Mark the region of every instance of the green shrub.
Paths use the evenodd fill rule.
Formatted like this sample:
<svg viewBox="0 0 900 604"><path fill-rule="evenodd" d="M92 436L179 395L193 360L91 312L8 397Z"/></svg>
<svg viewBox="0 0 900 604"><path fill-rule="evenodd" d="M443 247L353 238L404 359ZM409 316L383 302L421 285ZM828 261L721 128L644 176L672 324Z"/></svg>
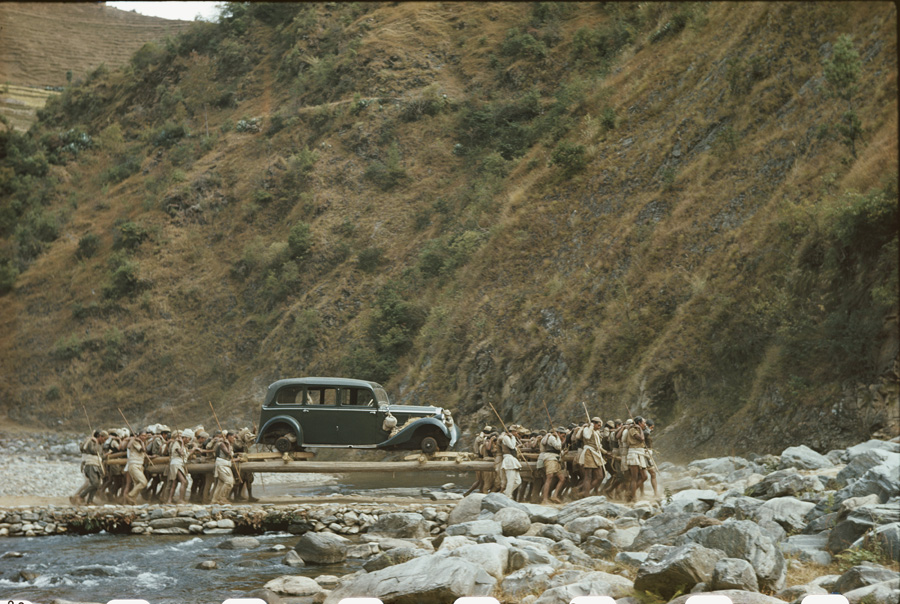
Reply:
<svg viewBox="0 0 900 604"><path fill-rule="evenodd" d="M405 170L402 166L400 160L400 154L398 146L394 142L388 150L386 159L384 161L380 160L373 160L366 169L365 177L372 181L385 191L389 191L406 179L407 175Z"/></svg>
<svg viewBox="0 0 900 604"><path fill-rule="evenodd" d="M100 243L99 237L96 234L88 233L79 239L75 254L76 258L81 259L91 258L95 255L99 249Z"/></svg>
<svg viewBox="0 0 900 604"><path fill-rule="evenodd" d="M587 150L583 145L570 143L563 141L551 152L550 163L560 167L565 175L571 175L584 169L587 164Z"/></svg>
<svg viewBox="0 0 900 604"><path fill-rule="evenodd" d="M139 276L139 267L138 263L123 256L117 254L110 257L110 271L106 281L102 288L103 296L108 299L116 299L132 296L140 290L142 286Z"/></svg>
<svg viewBox="0 0 900 604"><path fill-rule="evenodd" d="M399 117L402 121L409 122L416 121L424 116L433 116L437 115L450 106L450 102L446 94L442 93L438 84L434 83L424 88L419 94L403 104Z"/></svg>
<svg viewBox="0 0 900 604"><path fill-rule="evenodd" d="M601 115L601 124L604 128L608 130L612 130L616 128L616 123L617 119L615 110L611 107L606 107L603 111Z"/></svg>
<svg viewBox="0 0 900 604"><path fill-rule="evenodd" d="M114 327L104 333L104 345L101 364L104 369L109 370L114 370L118 368L119 360L122 351L123 341L123 335L121 331Z"/></svg>
<svg viewBox="0 0 900 604"><path fill-rule="evenodd" d="M482 161L481 167L481 171L487 174L500 178L506 177L509 172L511 162L507 161L499 152L492 152L486 156Z"/></svg>
<svg viewBox="0 0 900 604"><path fill-rule="evenodd" d="M68 360L76 358L80 355L83 346L82 342L78 336L73 334L68 337L61 337L54 343L53 350L53 356L58 359L63 360Z"/></svg>
<svg viewBox="0 0 900 604"><path fill-rule="evenodd" d="M285 186L301 186L307 184L313 172L315 165L319 158L319 154L305 146L302 150L297 153L290 156L287 161L288 169L285 178Z"/></svg>
<svg viewBox="0 0 900 604"><path fill-rule="evenodd" d="M288 238L288 246L291 258L301 258L308 254L311 248L313 243L310 225L305 222L299 222L291 228Z"/></svg>
<svg viewBox="0 0 900 604"><path fill-rule="evenodd" d="M371 273L375 271L380 266L383 261L383 249L376 247L369 247L359 252L357 259L357 267L364 272Z"/></svg>
<svg viewBox="0 0 900 604"><path fill-rule="evenodd" d="M113 249L118 250L125 250L132 251L138 248L149 236L145 228L128 220L120 225L114 237L113 245Z"/></svg>
<svg viewBox="0 0 900 604"><path fill-rule="evenodd" d="M536 39L530 34L522 32L517 28L512 28L507 31L504 39L500 46L500 53L505 56L518 58L524 56L536 59L542 59L547 57L549 53L548 49L544 43Z"/></svg>
<svg viewBox="0 0 900 604"><path fill-rule="evenodd" d="M537 91L529 91L510 102L502 103L496 102L479 105L470 104L461 111L458 129L459 133L460 151L456 154L469 154L481 149L492 149L498 151L504 159L511 160L524 154L537 139L540 132L531 126L531 122L541 114L540 100Z"/></svg>
<svg viewBox="0 0 900 604"><path fill-rule="evenodd" d="M100 176L101 184L116 184L126 179L136 173L141 169L142 157L135 151L125 154L119 157L119 161L102 172Z"/></svg>
<svg viewBox="0 0 900 604"><path fill-rule="evenodd" d="M190 134L183 124L177 124L169 122L154 131L151 136L151 143L155 146L168 148L179 142L183 138Z"/></svg>
<svg viewBox="0 0 900 604"><path fill-rule="evenodd" d="M0 295L6 294L13 289L17 277L19 273L18 269L10 262L6 261L7 262L0 262Z"/></svg>
<svg viewBox="0 0 900 604"><path fill-rule="evenodd" d="M252 195L252 201L257 204L267 204L271 203L275 199L272 193L264 189L260 188L255 190Z"/></svg>

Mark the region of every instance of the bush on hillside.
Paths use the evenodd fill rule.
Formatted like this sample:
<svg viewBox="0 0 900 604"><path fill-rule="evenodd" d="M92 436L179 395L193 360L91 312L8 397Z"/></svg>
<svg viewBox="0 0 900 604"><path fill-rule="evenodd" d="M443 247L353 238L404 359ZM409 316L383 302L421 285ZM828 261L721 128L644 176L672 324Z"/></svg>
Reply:
<svg viewBox="0 0 900 604"><path fill-rule="evenodd" d="M112 299L117 299L134 296L143 286L139 278L139 267L138 263L120 254L114 254L109 260L110 271L102 288L103 298Z"/></svg>
<svg viewBox="0 0 900 604"><path fill-rule="evenodd" d="M18 269L9 261L0 262L0 295L5 294L12 290L19 273Z"/></svg>
<svg viewBox="0 0 900 604"><path fill-rule="evenodd" d="M376 247L369 247L362 250L358 253L356 266L360 270L367 273L372 273L377 270L383 261L383 249Z"/></svg>
<svg viewBox="0 0 900 604"><path fill-rule="evenodd" d="M95 256L100 246L100 239L95 233L87 233L79 239L75 254L76 258L81 259L86 259Z"/></svg>
<svg viewBox="0 0 900 604"><path fill-rule="evenodd" d="M535 59L542 59L547 57L549 52L546 46L543 42L536 39L529 33L522 32L517 28L512 28L506 32L506 36L500 46L500 53L505 56L518 58L523 57L529 57Z"/></svg>
<svg viewBox="0 0 900 604"><path fill-rule="evenodd" d="M383 161L378 159L372 161L367 168L365 172L365 177L375 183L384 191L389 191L404 181L407 177L406 171L402 166L400 159L400 154L399 147L394 142L387 151L386 157Z"/></svg>
<svg viewBox="0 0 900 604"><path fill-rule="evenodd" d="M143 156L136 150L132 150L119 157L117 162L101 172L100 177L101 184L116 184L121 182L138 172L141 168Z"/></svg>
<svg viewBox="0 0 900 604"><path fill-rule="evenodd" d="M288 238L288 246L291 258L299 259L308 254L311 248L313 243L310 225L305 222L299 222L291 228Z"/></svg>
<svg viewBox="0 0 900 604"><path fill-rule="evenodd" d="M132 251L138 248L150 235L145 228L128 220L120 225L114 235L113 244L113 249L118 250L125 250Z"/></svg>
<svg viewBox="0 0 900 604"><path fill-rule="evenodd" d="M564 175L569 176L584 169L587 164L587 151L584 145L570 143L563 140L551 153L550 160L551 164L560 167Z"/></svg>

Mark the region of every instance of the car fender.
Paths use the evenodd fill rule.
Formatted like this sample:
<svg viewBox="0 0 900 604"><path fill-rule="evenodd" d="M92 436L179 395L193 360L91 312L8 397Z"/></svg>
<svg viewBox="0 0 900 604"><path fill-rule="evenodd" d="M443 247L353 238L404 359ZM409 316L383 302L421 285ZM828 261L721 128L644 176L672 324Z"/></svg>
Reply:
<svg viewBox="0 0 900 604"><path fill-rule="evenodd" d="M266 433L268 428L273 425L279 423L284 423L290 425L297 439L297 444L300 445L303 441L303 431L297 420L290 416L284 415L279 415L268 420L263 427L259 430L256 443L260 443L262 438Z"/></svg>
<svg viewBox="0 0 900 604"><path fill-rule="evenodd" d="M417 431L425 426L436 426L444 435L449 437L453 442L453 433L448 434L448 430L442 421L433 417L424 417L416 420L402 429L395 435L391 438L377 445L378 448L388 447L409 442Z"/></svg>

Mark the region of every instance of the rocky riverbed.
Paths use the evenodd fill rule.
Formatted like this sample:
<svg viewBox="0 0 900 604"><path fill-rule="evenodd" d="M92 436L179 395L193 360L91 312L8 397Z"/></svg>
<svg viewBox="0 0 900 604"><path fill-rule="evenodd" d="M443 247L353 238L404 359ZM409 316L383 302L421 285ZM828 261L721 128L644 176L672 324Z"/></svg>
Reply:
<svg viewBox="0 0 900 604"><path fill-rule="evenodd" d="M500 494L474 494L455 502L378 504L374 503L230 506L100 506L89 508L53 506L0 509L0 535L18 535L104 531L128 534L234 535L227 547L253 549L260 545L254 536L278 530L297 535L296 545L283 555L284 575L260 587L265 599L300 604L338 603L344 597L364 595L390 602L451 602L461 596L492 595L504 603L565 604L578 595L609 595L622 604L637 604L650 594L662 601L683 602L690 593L724 593L736 603L797 603L808 594L842 593L854 604L895 604L900 598L900 443L874 440L824 455L802 446L788 448L780 455L751 459L728 457L697 460L685 466L661 465L664 496L627 505L596 496L553 507L514 502ZM354 559L363 569L343 576L310 577L309 568L332 565ZM215 561L203 561L211 572L216 572ZM288 570L304 566L304 575Z"/></svg>

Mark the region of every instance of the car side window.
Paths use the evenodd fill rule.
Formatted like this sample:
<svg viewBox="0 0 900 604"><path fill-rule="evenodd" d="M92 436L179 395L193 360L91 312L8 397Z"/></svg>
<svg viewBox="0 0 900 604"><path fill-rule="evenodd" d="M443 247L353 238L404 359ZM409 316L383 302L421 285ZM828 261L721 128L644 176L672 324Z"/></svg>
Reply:
<svg viewBox="0 0 900 604"><path fill-rule="evenodd" d="M370 406L374 405L374 398L371 391L365 389L350 388L344 389L345 395L343 405L362 406Z"/></svg>
<svg viewBox="0 0 900 604"><path fill-rule="evenodd" d="M306 396L305 405L311 405L336 406L338 403L338 392L337 388L323 388L309 388L306 392Z"/></svg>
<svg viewBox="0 0 900 604"><path fill-rule="evenodd" d="M302 402L299 397L302 393L302 386L288 386L279 390L275 399L277 405L290 405L301 404Z"/></svg>

